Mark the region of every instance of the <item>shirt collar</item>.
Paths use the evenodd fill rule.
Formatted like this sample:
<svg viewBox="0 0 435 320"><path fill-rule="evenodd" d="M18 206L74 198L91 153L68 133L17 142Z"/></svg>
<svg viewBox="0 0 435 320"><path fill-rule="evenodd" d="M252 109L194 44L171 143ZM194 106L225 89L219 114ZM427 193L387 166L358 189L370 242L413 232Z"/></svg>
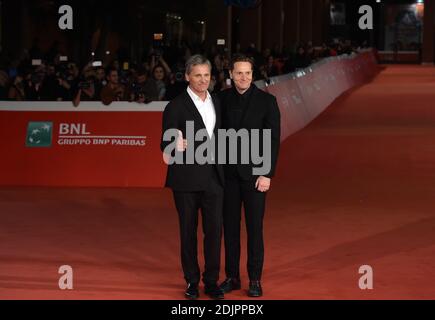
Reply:
<svg viewBox="0 0 435 320"><path fill-rule="evenodd" d="M208 90L207 92L207 97L205 101L204 101L195 93L193 91L190 87L189 85L187 88L187 92L194 102L208 102L206 101L211 100L211 96L209 92Z"/></svg>
<svg viewBox="0 0 435 320"><path fill-rule="evenodd" d="M254 85L252 83L251 86L249 88L244 94L240 94L234 86L233 89L234 87L234 91L237 97L244 98L245 98L249 96L253 90Z"/></svg>

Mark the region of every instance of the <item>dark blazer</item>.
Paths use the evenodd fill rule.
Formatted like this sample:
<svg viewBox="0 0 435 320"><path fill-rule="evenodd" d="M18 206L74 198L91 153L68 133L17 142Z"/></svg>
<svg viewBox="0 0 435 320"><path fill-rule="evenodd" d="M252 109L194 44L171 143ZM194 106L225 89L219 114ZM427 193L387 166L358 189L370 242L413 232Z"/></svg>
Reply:
<svg viewBox="0 0 435 320"><path fill-rule="evenodd" d="M205 190L209 182L211 169L216 171L221 184L224 185L224 177L223 166L216 164L206 164L202 165L195 162L194 164L186 164L186 153L183 153L184 164L174 164L168 166L166 182L165 186L176 191L201 191ZM194 129L195 135L198 130L206 128L201 116L186 90L184 92L169 103L163 113L161 148L162 152L171 142L163 141L163 133L169 129L179 129L183 134L183 138L186 139L186 121L194 121ZM221 127L221 109L219 101L216 96L212 96L213 103L215 108L216 118L216 123L214 131L215 138L218 136L218 131ZM194 151L204 142L194 141ZM215 157L217 164L218 155L217 150L218 144L216 141ZM188 141L189 145L193 141ZM208 140L205 137L204 141Z"/></svg>
<svg viewBox="0 0 435 320"><path fill-rule="evenodd" d="M262 141L261 129L271 129L271 169L269 174L263 175L270 178L274 177L280 148L281 128L281 121L279 108L275 97L274 96L259 89L253 84L252 91L247 108L243 112L239 127L228 125L234 122L230 120L231 115L230 111L232 98L230 96L235 94L233 88L222 91L219 95L222 108L222 120L223 128L228 129L235 129L236 131L243 128L249 131L252 129L260 129L260 141ZM255 166L250 160L250 164L240 164L234 165L228 164L224 166L225 176L232 176L237 172L243 180L252 180L258 178L253 175L252 168L261 166ZM260 156L262 153L262 143L260 144Z"/></svg>

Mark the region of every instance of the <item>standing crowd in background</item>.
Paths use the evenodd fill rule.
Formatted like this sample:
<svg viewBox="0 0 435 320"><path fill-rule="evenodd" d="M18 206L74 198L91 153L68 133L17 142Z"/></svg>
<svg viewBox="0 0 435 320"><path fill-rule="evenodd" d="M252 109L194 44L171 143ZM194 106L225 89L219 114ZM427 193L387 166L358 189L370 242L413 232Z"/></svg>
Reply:
<svg viewBox="0 0 435 320"><path fill-rule="evenodd" d="M72 61L64 61L62 53L52 48L48 53L42 53L38 47L33 47L20 59L1 58L0 63L0 100L13 101L72 101L75 106L79 106L81 101L100 101L107 106L115 101L126 101L146 104L155 101L170 101L186 89L184 64L193 54L200 53L208 57L212 63L213 69L209 91L213 93L226 89L232 85L229 77L230 57L226 49L220 46L206 50L202 48L191 48L185 44L179 47L167 47L151 48L142 61L122 61L116 58L105 65L94 60L83 67ZM315 48L311 42L296 45L292 50L286 48L282 50L265 48L261 53L252 45L244 50L235 50L253 58L255 62L254 79L268 81L272 77L293 72L302 69L323 58L356 52L361 49L367 48L367 44L357 45L348 40L336 40Z"/></svg>

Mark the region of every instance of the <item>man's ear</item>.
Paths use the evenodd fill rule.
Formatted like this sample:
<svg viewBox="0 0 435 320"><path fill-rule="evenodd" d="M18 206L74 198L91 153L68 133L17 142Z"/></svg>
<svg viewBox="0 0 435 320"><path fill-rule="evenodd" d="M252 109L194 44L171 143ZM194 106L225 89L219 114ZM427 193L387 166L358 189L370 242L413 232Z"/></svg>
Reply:
<svg viewBox="0 0 435 320"><path fill-rule="evenodd" d="M188 83L189 81L189 77L187 73L185 73L185 79Z"/></svg>
<svg viewBox="0 0 435 320"><path fill-rule="evenodd" d="M234 80L233 79L233 74L231 70L229 71L230 79Z"/></svg>

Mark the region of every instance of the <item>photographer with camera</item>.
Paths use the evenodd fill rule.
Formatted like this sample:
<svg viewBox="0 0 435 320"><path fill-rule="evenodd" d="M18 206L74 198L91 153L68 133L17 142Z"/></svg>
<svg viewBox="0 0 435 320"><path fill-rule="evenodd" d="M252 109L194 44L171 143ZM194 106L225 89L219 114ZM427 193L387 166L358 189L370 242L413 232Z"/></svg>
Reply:
<svg viewBox="0 0 435 320"><path fill-rule="evenodd" d="M165 98L166 100L170 101L174 99L187 89L188 84L185 80L185 70L184 68L180 66L176 66L177 70L175 73L171 74L170 78L169 83L167 87Z"/></svg>
<svg viewBox="0 0 435 320"><path fill-rule="evenodd" d="M8 93L8 99L14 101L25 101L26 99L26 95L25 84L23 76L19 74L17 74L17 75L13 80Z"/></svg>
<svg viewBox="0 0 435 320"><path fill-rule="evenodd" d="M166 92L168 83L172 76L172 72L169 66L163 57L163 53L159 49L155 49L151 56L151 61L150 68L152 71L152 76L158 90L158 101L163 101L166 97Z"/></svg>
<svg viewBox="0 0 435 320"><path fill-rule="evenodd" d="M41 99L45 101L61 101L70 100L71 98L70 92L71 86L66 80L66 74L62 74L60 67L56 68L53 64L48 64L45 69L46 73L44 79L42 83L41 92Z"/></svg>
<svg viewBox="0 0 435 320"><path fill-rule="evenodd" d="M95 71L95 96L96 100L101 100L101 92L104 86L107 85L106 74L106 73L105 69L101 66L99 67L97 67Z"/></svg>
<svg viewBox="0 0 435 320"><path fill-rule="evenodd" d="M27 100L34 101L41 101L42 99L42 85L45 78L45 71L41 68L37 68L34 72L30 73L26 76L25 83L25 87L27 90L26 96Z"/></svg>
<svg viewBox="0 0 435 320"><path fill-rule="evenodd" d="M114 101L129 101L129 96L126 89L123 85L119 83L119 79L118 70L114 68L110 68L107 73L107 80L108 82L106 86L102 89L101 94L101 100L104 105L110 105Z"/></svg>
<svg viewBox="0 0 435 320"><path fill-rule="evenodd" d="M76 87L74 91L73 105L77 108L81 101L96 101L95 78L95 74L93 70L91 65L87 65L83 70L81 79L76 83Z"/></svg>
<svg viewBox="0 0 435 320"><path fill-rule="evenodd" d="M60 64L56 69L57 92L58 100L62 101L66 101L71 99L72 88L72 84L68 79L68 74L67 65L65 64Z"/></svg>
<svg viewBox="0 0 435 320"><path fill-rule="evenodd" d="M131 101L139 103L144 103L148 104L152 101L158 100L158 94L157 87L155 83L152 79L149 79L147 70L144 68L140 68L137 72L136 77L136 81L132 84L131 97Z"/></svg>

